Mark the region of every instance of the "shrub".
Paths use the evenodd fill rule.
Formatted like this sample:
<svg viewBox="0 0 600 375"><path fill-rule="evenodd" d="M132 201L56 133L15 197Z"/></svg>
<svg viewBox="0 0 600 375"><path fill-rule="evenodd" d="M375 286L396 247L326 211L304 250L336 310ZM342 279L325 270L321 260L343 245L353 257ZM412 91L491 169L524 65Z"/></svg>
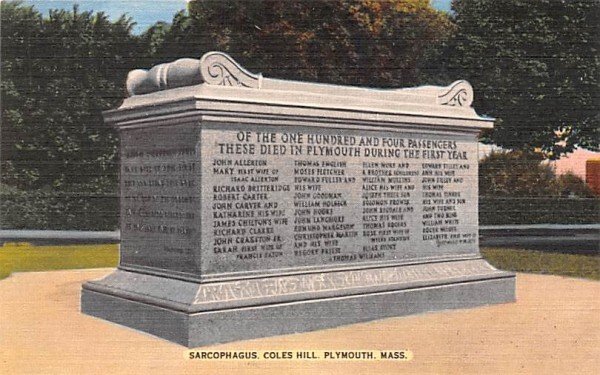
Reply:
<svg viewBox="0 0 600 375"><path fill-rule="evenodd" d="M521 151L513 151L509 152L493 152L479 163L479 196L509 197L531 197L556 196L558 191L558 184L553 170L551 166L543 163L541 156Z"/></svg>
<svg viewBox="0 0 600 375"><path fill-rule="evenodd" d="M480 162L479 173L479 220L481 225L540 224L579 224L600 223L600 199L595 197L591 191L580 178L572 174L567 174L557 178L551 166L543 163L541 156L521 151L494 152Z"/></svg>
<svg viewBox="0 0 600 375"><path fill-rule="evenodd" d="M559 191L561 196L577 197L588 198L593 198L595 195L589 186L581 178L574 174L569 172L558 177L558 185Z"/></svg>

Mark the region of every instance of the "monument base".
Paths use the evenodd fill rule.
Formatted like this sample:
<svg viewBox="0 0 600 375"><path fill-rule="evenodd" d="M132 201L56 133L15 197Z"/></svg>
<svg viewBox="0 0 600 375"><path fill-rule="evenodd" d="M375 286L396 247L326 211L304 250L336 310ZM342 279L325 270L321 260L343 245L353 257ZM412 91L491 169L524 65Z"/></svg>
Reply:
<svg viewBox="0 0 600 375"><path fill-rule="evenodd" d="M484 305L515 301L515 274L496 270L482 259L349 271L342 271L294 276L282 276L231 282L203 284L121 270L117 271L103 279L84 284L81 299L82 312L129 327L190 347L327 328L353 323L433 311L474 307ZM335 290L331 290L329 280L348 280ZM260 285L287 285L287 289L260 289ZM316 285L306 280L321 280ZM292 288L289 283L292 279L296 282Z"/></svg>

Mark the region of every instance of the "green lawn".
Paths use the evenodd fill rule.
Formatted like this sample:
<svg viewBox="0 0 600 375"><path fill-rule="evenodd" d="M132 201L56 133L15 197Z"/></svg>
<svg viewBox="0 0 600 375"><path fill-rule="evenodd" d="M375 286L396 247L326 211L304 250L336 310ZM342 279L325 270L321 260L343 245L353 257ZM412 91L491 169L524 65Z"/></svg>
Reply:
<svg viewBox="0 0 600 375"><path fill-rule="evenodd" d="M10 273L16 272L111 267L116 267L118 260L118 246L114 244L106 245L43 246L7 244L0 248L0 279L7 277ZM600 256L561 254L528 250L500 248L484 248L481 253L491 264L500 269L521 272L560 275L600 280Z"/></svg>
<svg viewBox="0 0 600 375"><path fill-rule="evenodd" d="M114 244L92 245L49 246L14 245L6 244L0 248L0 279L5 278L13 272L38 271L69 269L116 267L118 260L118 245Z"/></svg>
<svg viewBox="0 0 600 375"><path fill-rule="evenodd" d="M589 255L563 254L552 252L546 252L530 250L503 248L482 248L481 252L484 258L497 268L512 271L530 273L559 275L571 277L586 278L596 280L600 280L600 255Z"/></svg>

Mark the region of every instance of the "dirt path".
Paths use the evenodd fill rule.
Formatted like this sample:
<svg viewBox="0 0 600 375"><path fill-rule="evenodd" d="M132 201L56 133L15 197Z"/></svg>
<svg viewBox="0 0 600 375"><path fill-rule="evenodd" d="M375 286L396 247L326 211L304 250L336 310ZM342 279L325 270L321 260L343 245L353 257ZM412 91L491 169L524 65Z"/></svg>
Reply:
<svg viewBox="0 0 600 375"><path fill-rule="evenodd" d="M498 373L591 374L600 367L600 282L549 276L519 274L517 280L517 303L388 319L321 331L245 341L202 348L206 350L347 350L360 349L379 350L410 349L414 354L414 360L407 362L383 361L340 362L336 361L206 361L185 359L188 349L136 331L83 315L79 311L80 288L83 281L98 278L111 271L104 269L15 274L0 282L0 373L81 374L178 374L182 373L207 374L321 374L474 373Z"/></svg>

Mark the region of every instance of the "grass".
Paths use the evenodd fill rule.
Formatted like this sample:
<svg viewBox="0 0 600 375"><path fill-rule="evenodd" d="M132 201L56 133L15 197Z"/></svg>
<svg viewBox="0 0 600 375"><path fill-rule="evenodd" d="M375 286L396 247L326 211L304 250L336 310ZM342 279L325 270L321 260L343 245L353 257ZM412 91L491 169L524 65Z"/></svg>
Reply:
<svg viewBox="0 0 600 375"><path fill-rule="evenodd" d="M43 246L34 246L27 244L5 244L0 250L0 279L5 278L13 272L41 271L54 270L111 267L116 267L118 260L118 246L114 244L104 245ZM502 248L482 248L482 255L497 268L510 271L559 275L600 280L600 255L579 255L554 253L529 250Z"/></svg>
<svg viewBox="0 0 600 375"><path fill-rule="evenodd" d="M481 252L484 258L495 267L499 269L518 272L559 275L565 276L600 280L600 255L563 254L554 252L547 252L521 249L499 248L482 248Z"/></svg>
<svg viewBox="0 0 600 375"><path fill-rule="evenodd" d="M114 244L90 245L54 246L34 246L27 244L5 244L0 250L0 279L7 277L14 272L41 271L69 269L116 267L118 260L118 245Z"/></svg>

